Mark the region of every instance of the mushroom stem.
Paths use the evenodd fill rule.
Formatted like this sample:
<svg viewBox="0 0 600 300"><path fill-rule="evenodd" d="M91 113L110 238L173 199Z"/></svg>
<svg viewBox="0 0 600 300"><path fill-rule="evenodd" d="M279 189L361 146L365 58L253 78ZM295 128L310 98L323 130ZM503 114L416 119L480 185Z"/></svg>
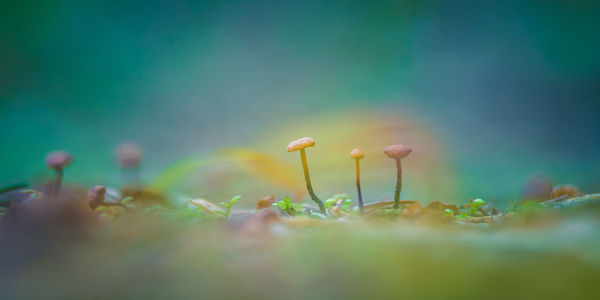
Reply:
<svg viewBox="0 0 600 300"><path fill-rule="evenodd" d="M50 188L51 197L58 198L60 191L62 181L63 173L64 168L70 165L72 161L71 155L63 151L54 151L46 154L46 163L48 167L56 172L56 179L54 186Z"/></svg>
<svg viewBox="0 0 600 300"><path fill-rule="evenodd" d="M306 156L305 149L300 149L300 153L304 174L307 189L313 201L317 203L322 214L326 214L326 210L324 205L322 201L317 197L313 190L309 174L307 161Z"/></svg>
<svg viewBox="0 0 600 300"><path fill-rule="evenodd" d="M56 168L56 179L53 192L54 199L56 199L59 197L62 181L63 174L63 170L62 168L58 168L57 170Z"/></svg>
<svg viewBox="0 0 600 300"><path fill-rule="evenodd" d="M121 179L123 186L138 186L140 183L140 177L139 172L140 174L139 166L134 166L132 167L122 167L121 170Z"/></svg>
<svg viewBox="0 0 600 300"><path fill-rule="evenodd" d="M399 200L402 187L402 174L401 159L396 159L397 177L397 178L394 195L394 204L393 208L398 210L399 206Z"/></svg>
<svg viewBox="0 0 600 300"><path fill-rule="evenodd" d="M362 196L360 182L360 168L359 159L356 159L356 183L358 196L358 200L359 204L360 212L362 215L364 212L363 201Z"/></svg>

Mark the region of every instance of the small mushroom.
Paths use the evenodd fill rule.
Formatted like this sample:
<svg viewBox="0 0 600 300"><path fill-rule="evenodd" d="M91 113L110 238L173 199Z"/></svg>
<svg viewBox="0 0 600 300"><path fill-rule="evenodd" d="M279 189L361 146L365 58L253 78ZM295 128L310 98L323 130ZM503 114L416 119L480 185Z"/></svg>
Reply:
<svg viewBox="0 0 600 300"><path fill-rule="evenodd" d="M533 200L540 201L547 200L551 198L553 189L552 188L553 184L548 178L541 173L535 173L530 175L527 179L525 183L523 196L523 200Z"/></svg>
<svg viewBox="0 0 600 300"><path fill-rule="evenodd" d="M103 203L104 203L105 199L106 190L105 186L97 185L88 191L87 197L88 203L91 209L94 210Z"/></svg>
<svg viewBox="0 0 600 300"><path fill-rule="evenodd" d="M364 207L361 190L360 181L360 167L359 160L363 158L364 154L362 150L358 148L354 148L350 153L350 158L356 160L356 183L360 213L363 214L364 212Z"/></svg>
<svg viewBox="0 0 600 300"><path fill-rule="evenodd" d="M98 207L101 206L115 206L126 207L122 203L108 202L105 201L106 190L105 186L97 185L88 191L87 197L88 203L91 209L94 210Z"/></svg>
<svg viewBox="0 0 600 300"><path fill-rule="evenodd" d="M122 173L122 180L125 185L139 183L139 166L141 162L142 156L142 150L136 143L126 142L119 145L116 150L116 157L118 162L121 167Z"/></svg>
<svg viewBox="0 0 600 300"><path fill-rule="evenodd" d="M53 191L53 197L58 198L62 182L63 172L64 168L68 167L72 161L72 157L69 153L62 151L54 151L46 154L46 163L48 167L56 172L56 178L55 185Z"/></svg>
<svg viewBox="0 0 600 300"><path fill-rule="evenodd" d="M397 171L397 177L394 195L394 209L397 209L399 206L399 202L400 194L402 186L402 176L401 159L409 155L412 151L412 149L404 145L392 145L384 148L384 153L390 158L395 159L396 163Z"/></svg>
<svg viewBox="0 0 600 300"><path fill-rule="evenodd" d="M304 173L305 180L308 191L313 201L317 203L322 214L326 214L326 209L323 203L316 195L313 190L312 185L310 179L309 173L306 156L305 149L306 148L315 146L315 142L313 138L308 137L304 137L290 142L287 146L287 151L291 152L299 150Z"/></svg>

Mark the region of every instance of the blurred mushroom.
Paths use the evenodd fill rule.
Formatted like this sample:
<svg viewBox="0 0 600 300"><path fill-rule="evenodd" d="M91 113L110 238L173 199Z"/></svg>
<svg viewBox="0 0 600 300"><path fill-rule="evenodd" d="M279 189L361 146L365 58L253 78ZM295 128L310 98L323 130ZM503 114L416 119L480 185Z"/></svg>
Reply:
<svg viewBox="0 0 600 300"><path fill-rule="evenodd" d="M94 210L98 207L101 206L115 206L126 207L123 204L115 202L106 202L105 200L106 190L105 186L97 185L88 191L87 197L88 203L91 209Z"/></svg>
<svg viewBox="0 0 600 300"><path fill-rule="evenodd" d="M412 151L412 149L404 145L391 145L384 149L384 153L390 158L395 159L396 163L397 171L397 177L395 190L394 195L394 209L397 209L399 206L399 202L400 194L402 186L402 176L401 159L409 155Z"/></svg>
<svg viewBox="0 0 600 300"><path fill-rule="evenodd" d="M356 183L360 213L363 214L364 212L363 202L360 183L360 167L359 160L363 158L364 154L362 150L358 148L354 148L350 153L350 155L351 159L355 159L356 161Z"/></svg>
<svg viewBox="0 0 600 300"><path fill-rule="evenodd" d="M139 166L141 162L142 156L142 151L140 147L136 144L130 142L126 142L119 145L116 150L117 161L121 167L122 172L123 184L125 185L134 184L139 182Z"/></svg>
<svg viewBox="0 0 600 300"><path fill-rule="evenodd" d="M542 173L536 173L529 176L526 181L524 188L524 192L523 197L524 200L546 200L551 198L552 192L552 184Z"/></svg>
<svg viewBox="0 0 600 300"><path fill-rule="evenodd" d="M64 168L68 167L72 161L72 157L69 153L62 151L54 151L46 154L46 163L48 167L56 172L56 179L54 188L52 194L54 198L58 198L62 182L63 172Z"/></svg>
<svg viewBox="0 0 600 300"><path fill-rule="evenodd" d="M97 185L88 191L87 197L88 203L91 209L94 210L104 202L105 198L106 188L103 186Z"/></svg>
<svg viewBox="0 0 600 300"><path fill-rule="evenodd" d="M313 190L312 185L310 179L309 173L306 156L305 149L306 148L315 146L315 140L309 137L304 137L290 142L287 146L287 151L290 152L300 150L301 161L302 163L306 185L309 193L313 201L317 203L322 214L326 214L326 209L323 203L316 195Z"/></svg>

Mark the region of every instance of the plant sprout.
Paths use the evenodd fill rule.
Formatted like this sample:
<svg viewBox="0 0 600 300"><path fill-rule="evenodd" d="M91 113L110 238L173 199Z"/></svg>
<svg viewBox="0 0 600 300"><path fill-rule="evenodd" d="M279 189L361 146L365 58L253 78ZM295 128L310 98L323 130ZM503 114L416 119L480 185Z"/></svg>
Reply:
<svg viewBox="0 0 600 300"><path fill-rule="evenodd" d="M282 200L277 201L272 204L273 207L277 207L283 213L289 216L293 216L297 214L299 210L300 212L302 208L301 204L296 204L292 202L288 195Z"/></svg>
<svg viewBox="0 0 600 300"><path fill-rule="evenodd" d="M475 215L476 211L481 210L481 206L485 205L485 201L482 199L476 199L471 202L471 206L469 210L470 215Z"/></svg>
<svg viewBox="0 0 600 300"><path fill-rule="evenodd" d="M227 220L231 212L231 210L234 204L242 198L241 194L233 197L227 202L222 202L220 203L225 209L223 213L223 219L226 220Z"/></svg>

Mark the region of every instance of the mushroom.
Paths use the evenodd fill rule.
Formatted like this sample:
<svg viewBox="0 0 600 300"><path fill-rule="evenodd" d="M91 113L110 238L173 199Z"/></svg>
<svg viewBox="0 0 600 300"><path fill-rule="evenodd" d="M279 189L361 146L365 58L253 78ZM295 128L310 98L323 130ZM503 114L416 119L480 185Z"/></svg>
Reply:
<svg viewBox="0 0 600 300"><path fill-rule="evenodd" d="M399 207L399 199L402 186L402 176L401 159L407 156L411 153L412 149L404 145L392 145L385 148L384 152L388 157L396 160L397 174L397 178L395 190L394 195L394 204L393 208L396 209Z"/></svg>
<svg viewBox="0 0 600 300"><path fill-rule="evenodd" d="M100 185L97 185L88 191L87 197L88 203L91 209L94 210L98 207L101 206L117 206L126 207L122 203L108 202L105 201L106 188L105 187Z"/></svg>
<svg viewBox="0 0 600 300"><path fill-rule="evenodd" d="M360 183L360 167L359 160L363 158L364 154L362 150L358 148L354 148L350 153L350 158L356 160L356 183L360 213L363 214L364 210L363 206L363 202Z"/></svg>
<svg viewBox="0 0 600 300"><path fill-rule="evenodd" d="M56 198L59 196L62 180L63 174L63 170L70 165L72 161L72 157L69 153L62 151L54 151L46 154L46 163L48 167L56 172L56 181L53 192L53 197Z"/></svg>
<svg viewBox="0 0 600 300"><path fill-rule="evenodd" d="M117 160L121 166L122 172L123 183L126 184L137 183L139 180L139 167L142 157L142 151L140 147L136 144L130 142L126 142L121 144L117 147L116 152Z"/></svg>
<svg viewBox="0 0 600 300"><path fill-rule="evenodd" d="M527 179L525 183L524 192L522 201L536 200L539 201L547 200L552 198L553 186L552 182L545 176L541 173L538 172L530 175Z"/></svg>
<svg viewBox="0 0 600 300"><path fill-rule="evenodd" d="M306 185L309 193L313 201L317 203L322 214L326 214L326 210L324 205L322 201L317 197L313 190L312 185L310 179L306 157L305 148L312 147L315 145L314 139L309 137L304 137L290 142L287 146L287 151L290 152L300 150L301 161L302 163Z"/></svg>
<svg viewBox="0 0 600 300"><path fill-rule="evenodd" d="M93 210L95 209L103 203L104 203L105 199L106 188L104 186L98 185L97 185L88 191L87 197L88 203L91 209Z"/></svg>

